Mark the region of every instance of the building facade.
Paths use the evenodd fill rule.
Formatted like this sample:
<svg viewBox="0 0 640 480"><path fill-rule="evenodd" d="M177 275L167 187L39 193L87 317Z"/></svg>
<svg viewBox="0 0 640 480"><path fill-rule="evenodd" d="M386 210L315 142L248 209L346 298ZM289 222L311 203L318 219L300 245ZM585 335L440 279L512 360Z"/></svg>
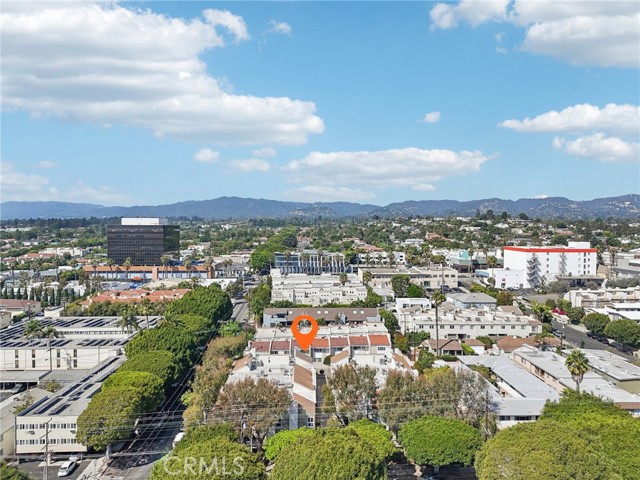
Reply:
<svg viewBox="0 0 640 480"><path fill-rule="evenodd" d="M345 266L344 255L340 253L328 252L324 252L317 250L303 250L299 252L275 252L274 268L278 269L282 274L297 273L301 273L315 275L323 273L341 273L345 271Z"/></svg>
<svg viewBox="0 0 640 480"><path fill-rule="evenodd" d="M179 252L180 242L180 228L176 225L169 225L165 219L155 218L122 218L120 225L108 225L107 230L108 257L113 260L116 265L123 265L128 257L134 265L161 265L161 256Z"/></svg>
<svg viewBox="0 0 640 480"><path fill-rule="evenodd" d="M590 242L569 242L568 246L548 247L526 247L504 246L504 270L515 270L524 271L524 288L534 288L539 285L558 279L565 279L569 277L595 277L597 272L597 249L590 247ZM495 284L499 286L500 281Z"/></svg>

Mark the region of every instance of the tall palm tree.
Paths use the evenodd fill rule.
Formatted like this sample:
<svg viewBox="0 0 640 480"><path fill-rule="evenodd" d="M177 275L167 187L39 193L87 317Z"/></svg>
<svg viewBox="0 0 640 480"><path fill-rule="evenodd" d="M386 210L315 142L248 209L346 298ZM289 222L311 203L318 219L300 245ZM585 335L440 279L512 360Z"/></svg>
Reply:
<svg viewBox="0 0 640 480"><path fill-rule="evenodd" d="M52 259L52 263L55 269L56 275L56 282L59 282L59 267L61 262L60 257L57 256Z"/></svg>
<svg viewBox="0 0 640 480"><path fill-rule="evenodd" d="M151 311L152 305L150 301L147 297L146 297L141 300L140 305L140 313L146 317L146 325L148 331L149 329L149 318L148 318Z"/></svg>
<svg viewBox="0 0 640 480"><path fill-rule="evenodd" d="M41 338L46 338L48 342L48 346L50 363L50 372L53 369L52 364L52 353L51 340L54 338L60 338L61 334L54 326L48 325L41 330Z"/></svg>
<svg viewBox="0 0 640 480"><path fill-rule="evenodd" d="M539 348L539 350L542 350L542 348L545 343L545 339L553 336L550 333L542 331L542 332L535 334L534 339Z"/></svg>
<svg viewBox="0 0 640 480"><path fill-rule="evenodd" d="M169 265L171 258L167 255L166 254L161 256L160 260L163 266L164 274L164 278L166 278L167 274L167 266Z"/></svg>
<svg viewBox="0 0 640 480"><path fill-rule="evenodd" d="M348 278L347 274L343 272L339 276L339 280L342 286L344 286L346 283L348 279Z"/></svg>
<svg viewBox="0 0 640 480"><path fill-rule="evenodd" d="M190 258L192 257L187 257L184 261L184 266L187 273L187 278L189 278L189 274L192 268L193 262L194 261Z"/></svg>
<svg viewBox="0 0 640 480"><path fill-rule="evenodd" d="M90 262L90 266L92 267L94 275L93 274L94 279L96 276L97 268L99 264L99 261L96 259L92 259Z"/></svg>
<svg viewBox="0 0 640 480"><path fill-rule="evenodd" d="M580 392L580 384L584 378L584 374L589 370L590 366L589 361L582 351L578 349L574 349L568 356L565 362L565 364L576 384L576 389L579 394Z"/></svg>
<svg viewBox="0 0 640 480"><path fill-rule="evenodd" d="M131 257L127 257L124 262L123 265L124 268L127 273L127 280L129 277L129 272L132 267L133 266Z"/></svg>
<svg viewBox="0 0 640 480"><path fill-rule="evenodd" d="M114 260L110 258L109 257L106 261L106 264L109 268L111 275L111 279L113 279L113 268L115 264Z"/></svg>
<svg viewBox="0 0 640 480"><path fill-rule="evenodd" d="M39 320L29 320L24 329L23 336L29 340L42 337L43 328Z"/></svg>
<svg viewBox="0 0 640 480"><path fill-rule="evenodd" d="M435 321L436 333L436 355L440 355L439 342L439 306L446 301L446 296L441 292L435 292L431 298L433 306L434 305L436 314L435 318L436 322Z"/></svg>
<svg viewBox="0 0 640 480"><path fill-rule="evenodd" d="M372 275L371 271L367 270L365 271L364 271L362 276L363 280L363 283L368 286L372 279Z"/></svg>
<svg viewBox="0 0 640 480"><path fill-rule="evenodd" d="M120 325L122 331L131 334L134 330L138 330L139 328L138 320L133 310L128 307L124 307L121 314Z"/></svg>

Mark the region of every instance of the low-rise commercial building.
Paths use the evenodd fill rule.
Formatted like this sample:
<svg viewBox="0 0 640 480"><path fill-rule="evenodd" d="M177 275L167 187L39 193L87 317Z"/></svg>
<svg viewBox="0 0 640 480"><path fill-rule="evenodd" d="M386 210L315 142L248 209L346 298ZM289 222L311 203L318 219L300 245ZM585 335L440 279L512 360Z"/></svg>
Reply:
<svg viewBox="0 0 640 480"><path fill-rule="evenodd" d="M572 290L564 295L564 299L570 301L572 306L585 308L600 308L616 304L636 304L640 302L640 287L630 287L628 288L610 288L600 289L578 290Z"/></svg>
<svg viewBox="0 0 640 480"><path fill-rule="evenodd" d="M46 396L33 404L15 417L15 455L41 456L47 452L51 455L65 453L65 454L86 452L88 447L77 442L76 438L78 417L87 407L91 399L100 389L103 381L124 361L124 357L112 357L105 360L86 373L80 380L54 393Z"/></svg>

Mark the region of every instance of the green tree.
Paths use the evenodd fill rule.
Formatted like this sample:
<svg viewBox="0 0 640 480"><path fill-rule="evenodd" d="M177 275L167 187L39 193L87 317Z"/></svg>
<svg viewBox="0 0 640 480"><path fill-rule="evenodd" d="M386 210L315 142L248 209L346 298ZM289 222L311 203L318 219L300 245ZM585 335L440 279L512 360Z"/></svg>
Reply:
<svg viewBox="0 0 640 480"><path fill-rule="evenodd" d="M391 432L387 430L384 426L366 419L363 419L350 423L347 428L355 431L359 437L363 439L372 446L380 459L386 463L390 461L397 452L393 442L393 436Z"/></svg>
<svg viewBox="0 0 640 480"><path fill-rule="evenodd" d="M475 463L476 472L479 480L495 480L507 478L515 480L555 480L578 479L590 480L605 479L623 479L613 475L613 471L606 458L608 452L599 450L597 445L579 436L570 428L558 421L547 420L530 423L522 423L501 431L487 442L478 454Z"/></svg>
<svg viewBox="0 0 640 480"><path fill-rule="evenodd" d="M580 393L580 384L584 378L584 374L588 371L590 366L587 358L582 351L578 349L574 349L566 358L565 364L576 384L576 391Z"/></svg>
<svg viewBox="0 0 640 480"><path fill-rule="evenodd" d="M608 315L604 314L593 313L589 313L583 317L582 322L585 326L589 330L594 333L600 334L604 332L605 328L610 322Z"/></svg>
<svg viewBox="0 0 640 480"><path fill-rule="evenodd" d="M410 284L407 289L406 294L407 298L423 298L426 296L425 291L423 288L419 286L414 284Z"/></svg>
<svg viewBox="0 0 640 480"><path fill-rule="evenodd" d="M4 480L31 480L31 478L25 473L15 467L8 465L5 460L0 460L0 477Z"/></svg>
<svg viewBox="0 0 640 480"><path fill-rule="evenodd" d="M609 337L619 342L633 346L640 344L640 324L633 320L624 319L610 322L604 329L604 334Z"/></svg>
<svg viewBox="0 0 640 480"><path fill-rule="evenodd" d="M214 421L232 422L239 434L244 438L255 440L260 447L270 429L287 415L291 401L288 390L279 387L277 383L261 378L257 380L250 378L225 385L224 389L220 394L212 414Z"/></svg>
<svg viewBox="0 0 640 480"><path fill-rule="evenodd" d="M502 290L501 290L497 292L496 297L496 305L499 306L509 306L513 304L513 296L510 292Z"/></svg>
<svg viewBox="0 0 640 480"><path fill-rule="evenodd" d="M302 439L308 436L312 436L314 434L314 430L304 427L292 430L282 430L265 440L264 445L264 450L265 458L270 461L274 460L281 451L290 445L298 442Z"/></svg>
<svg viewBox="0 0 640 480"><path fill-rule="evenodd" d="M151 350L138 353L135 357L130 358L119 367L118 372L148 372L162 379L166 388L178 378L179 372L179 368L172 353L168 351L160 350Z"/></svg>
<svg viewBox="0 0 640 480"><path fill-rule="evenodd" d="M40 337L47 339L48 348L49 352L49 370L51 371L53 370L52 357L52 348L51 343L52 339L56 338L60 338L62 335L53 325L49 325L41 329Z"/></svg>
<svg viewBox="0 0 640 480"><path fill-rule="evenodd" d="M438 467L454 463L461 463L468 466L472 463L476 453L482 445L482 440L479 431L461 420L430 416L426 416L409 422L400 429L399 436L400 441L404 448L408 458L420 465L430 465Z"/></svg>
<svg viewBox="0 0 640 480"><path fill-rule="evenodd" d="M339 280L342 286L344 286L346 283L348 279L348 278L347 274L343 272L339 276Z"/></svg>
<svg viewBox="0 0 640 480"><path fill-rule="evenodd" d="M163 379L149 372L123 371L118 371L108 377L103 384L102 390L118 387L132 387L140 390L141 394L141 399L140 408L144 411L148 412L153 410L159 405L163 398L164 394L164 390Z"/></svg>
<svg viewBox="0 0 640 480"><path fill-rule="evenodd" d="M409 275L404 274L399 274L391 276L391 283L394 294L396 298L400 298L407 297L409 287L411 284Z"/></svg>
<svg viewBox="0 0 640 480"><path fill-rule="evenodd" d="M328 379L328 383L334 394L335 400L336 415L342 424L346 426L349 422L365 418L367 418L372 409L373 400L376 393L376 369L368 366L355 366L351 364L346 364L335 369Z"/></svg>
<svg viewBox="0 0 640 480"><path fill-rule="evenodd" d="M172 302L167 309L165 313L168 315L179 315L186 314L199 315L208 319L215 325L230 318L233 310L233 306L229 297L217 284L213 284L205 288L197 288L189 292L179 299Z"/></svg>
<svg viewBox="0 0 640 480"><path fill-rule="evenodd" d="M189 330L194 337L198 345L204 345L214 333L213 327L214 325L212 321L204 316L191 314L183 314L177 316L177 320Z"/></svg>
<svg viewBox="0 0 640 480"><path fill-rule="evenodd" d="M353 429L345 429L325 428L314 431L313 435L305 437L283 449L278 456L269 480L297 480L301 479L318 480L330 479L335 480L379 480L386 479L386 473L385 462L380 459L378 452Z"/></svg>
<svg viewBox="0 0 640 480"><path fill-rule="evenodd" d="M577 324L581 322L584 317L586 312L585 311L582 307L572 307L565 311L572 324Z"/></svg>
<svg viewBox="0 0 640 480"><path fill-rule="evenodd" d="M29 320L24 328L23 335L26 339L30 340L42 337L43 329L41 322L38 320Z"/></svg>
<svg viewBox="0 0 640 480"><path fill-rule="evenodd" d="M388 331L393 339L396 332L400 330L398 321L397 317L393 313L388 310L384 309L380 309L380 316L384 323L385 327Z"/></svg>
<svg viewBox="0 0 640 480"><path fill-rule="evenodd" d="M423 349L421 349L417 359L415 363L415 367L421 374L428 370L432 368L436 358L434 354Z"/></svg>
<svg viewBox="0 0 640 480"><path fill-rule="evenodd" d="M125 345L125 352L128 358L133 358L141 353L156 350L165 350L171 352L174 356L177 363L183 369L192 365L198 353L198 345L192 333L184 327L169 324L165 324L150 330L144 330L136 335Z"/></svg>
<svg viewBox="0 0 640 480"><path fill-rule="evenodd" d="M425 381L423 377L416 379L412 371L391 370L388 373L384 387L378 395L378 411L380 416L387 425L396 433L399 427L411 420L419 418L428 412L429 401L427 398L428 393Z"/></svg>
<svg viewBox="0 0 640 480"><path fill-rule="evenodd" d="M220 330L220 335L224 337L234 337L238 335L242 332L242 328L240 324L235 321L224 324Z"/></svg>
<svg viewBox="0 0 640 480"><path fill-rule="evenodd" d="M132 387L115 387L102 390L92 398L88 406L78 418L77 424L78 428L76 438L81 443L97 450L103 450L113 443L130 437L133 431L135 421L142 409L142 393L139 389Z"/></svg>
<svg viewBox="0 0 640 480"><path fill-rule="evenodd" d="M137 316L135 314L135 310L127 307L122 309L120 321L120 326L122 331L130 334L134 331L138 331L139 327Z"/></svg>
<svg viewBox="0 0 640 480"><path fill-rule="evenodd" d="M372 280L372 275L371 271L367 270L365 271L364 271L362 276L364 285L368 285Z"/></svg>

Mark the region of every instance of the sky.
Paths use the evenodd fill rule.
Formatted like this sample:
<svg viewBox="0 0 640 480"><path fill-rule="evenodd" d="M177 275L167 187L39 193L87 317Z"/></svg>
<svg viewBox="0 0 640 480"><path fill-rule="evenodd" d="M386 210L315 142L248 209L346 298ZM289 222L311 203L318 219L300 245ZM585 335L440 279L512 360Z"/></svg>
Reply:
<svg viewBox="0 0 640 480"><path fill-rule="evenodd" d="M1 47L1 201L64 201L113 205L152 205L230 196L301 201L348 201L381 205L405 200L561 197L580 200L640 192L640 3L636 1L464 0L457 2L115 2L67 1L3 1L0 14Z"/></svg>

